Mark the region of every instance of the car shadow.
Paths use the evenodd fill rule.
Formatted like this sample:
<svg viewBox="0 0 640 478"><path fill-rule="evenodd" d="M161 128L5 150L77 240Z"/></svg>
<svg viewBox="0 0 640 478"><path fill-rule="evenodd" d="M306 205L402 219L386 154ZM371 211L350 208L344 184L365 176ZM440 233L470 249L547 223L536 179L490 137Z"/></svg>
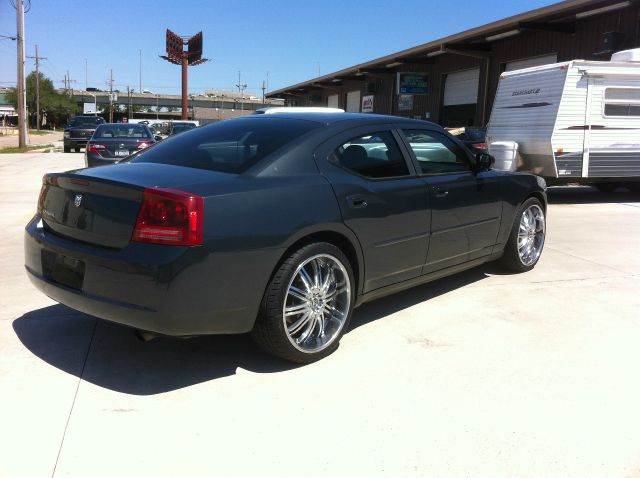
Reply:
<svg viewBox="0 0 640 478"><path fill-rule="evenodd" d="M146 343L138 339L131 328L100 320L72 310L62 305L54 305L27 313L13 321L14 331L23 344L35 355L51 365L70 374L78 376L96 385L119 392L136 395L153 395L232 375L240 368L257 373L272 373L294 369L297 365L267 355L255 346L248 335L204 336L187 339L159 337ZM81 336L77 332L78 328L86 331ZM78 348L83 349L81 354L77 353Z"/></svg>
<svg viewBox="0 0 640 478"><path fill-rule="evenodd" d="M300 366L273 357L261 351L247 335L230 335L204 336L187 339L160 337L144 343L136 337L131 328L100 320L60 305L54 305L29 312L14 320L12 325L18 338L33 354L55 367L101 387L123 393L137 395L151 395L167 392L235 374L238 368L257 373L273 373L291 370ZM488 264L462 273L385 297L365 304L355 310L348 333L357 328L409 307L486 278L489 273L499 273L495 266Z"/></svg>
<svg viewBox="0 0 640 478"><path fill-rule="evenodd" d="M460 273L399 292L364 304L356 309L352 318L349 330L352 330L410 307L429 300L487 278L491 275L500 275L509 273L492 263L483 265Z"/></svg>
<svg viewBox="0 0 640 478"><path fill-rule="evenodd" d="M594 187L586 186L554 186L547 189L548 200L549 204L556 205L583 204L610 203L619 203L636 202L640 201L640 194L630 191L623 187L618 187L615 191L606 193L601 192Z"/></svg>

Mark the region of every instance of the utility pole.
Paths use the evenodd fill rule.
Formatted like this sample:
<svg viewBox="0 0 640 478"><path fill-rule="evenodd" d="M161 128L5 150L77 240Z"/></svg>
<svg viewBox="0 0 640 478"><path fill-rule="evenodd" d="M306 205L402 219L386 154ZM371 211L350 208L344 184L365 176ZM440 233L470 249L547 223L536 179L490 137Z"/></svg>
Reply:
<svg viewBox="0 0 640 478"><path fill-rule="evenodd" d="M263 79L262 86L262 104L264 107L265 103L265 91L266 89L265 82Z"/></svg>
<svg viewBox="0 0 640 478"><path fill-rule="evenodd" d="M88 71L87 64L87 60L85 57L85 91L87 91L88 85L88 80L87 69Z"/></svg>
<svg viewBox="0 0 640 478"><path fill-rule="evenodd" d="M139 93L142 94L142 51L140 48L139 53Z"/></svg>
<svg viewBox="0 0 640 478"><path fill-rule="evenodd" d="M108 80L109 86L109 103L110 107L109 112L109 122L113 124L113 81L114 83L113 75L113 71L111 68L110 73L110 79Z"/></svg>
<svg viewBox="0 0 640 478"><path fill-rule="evenodd" d="M128 104L128 118L131 119L132 117L131 95L131 93L130 87L128 84L127 86Z"/></svg>
<svg viewBox="0 0 640 478"><path fill-rule="evenodd" d="M26 147L28 142L27 131L26 91L25 72L25 52L24 29L24 7L23 0L16 0L17 18L17 72L18 82L17 86L18 98L18 107L19 145L20 149Z"/></svg>
<svg viewBox="0 0 640 478"><path fill-rule="evenodd" d="M235 86L239 88L238 89L240 93L241 109L241 115L243 115L244 108L243 93L246 88L247 88L247 84L242 84L241 81L241 71L238 71L238 84Z"/></svg>
<svg viewBox="0 0 640 478"><path fill-rule="evenodd" d="M40 94L39 81L40 77L39 68L39 62L43 59L48 59L45 57L40 57L38 54L38 46L36 43L35 48L35 56L27 56L27 58L35 59L36 75L36 129L40 130L41 121L40 118Z"/></svg>

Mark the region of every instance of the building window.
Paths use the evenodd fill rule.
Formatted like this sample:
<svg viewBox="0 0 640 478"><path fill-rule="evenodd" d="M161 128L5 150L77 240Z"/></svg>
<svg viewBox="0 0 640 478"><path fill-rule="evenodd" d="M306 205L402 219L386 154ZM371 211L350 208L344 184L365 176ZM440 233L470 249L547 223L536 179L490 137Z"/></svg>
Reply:
<svg viewBox="0 0 640 478"><path fill-rule="evenodd" d="M606 88L604 95L604 116L625 117L640 117L640 88Z"/></svg>

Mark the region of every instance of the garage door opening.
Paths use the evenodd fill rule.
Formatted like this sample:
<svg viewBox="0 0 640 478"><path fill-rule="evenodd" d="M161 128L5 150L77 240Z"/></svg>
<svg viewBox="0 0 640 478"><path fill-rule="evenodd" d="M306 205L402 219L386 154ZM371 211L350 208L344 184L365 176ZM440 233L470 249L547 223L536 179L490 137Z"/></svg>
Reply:
<svg viewBox="0 0 640 478"><path fill-rule="evenodd" d="M480 68L446 74L445 81L443 108L440 123L444 126L455 127L474 126L477 107Z"/></svg>

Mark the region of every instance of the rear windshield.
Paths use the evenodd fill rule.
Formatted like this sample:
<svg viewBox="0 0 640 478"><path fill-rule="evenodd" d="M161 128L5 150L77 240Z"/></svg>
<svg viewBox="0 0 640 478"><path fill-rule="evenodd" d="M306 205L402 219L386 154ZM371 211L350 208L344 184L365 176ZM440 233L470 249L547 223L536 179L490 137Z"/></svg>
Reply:
<svg viewBox="0 0 640 478"><path fill-rule="evenodd" d="M129 125L121 124L123 125L106 124L98 127L93 137L101 139L118 138L150 138L150 134L146 127L137 125Z"/></svg>
<svg viewBox="0 0 640 478"><path fill-rule="evenodd" d="M104 123L104 119L100 117L77 117L70 120L69 126L74 127L86 126L91 127L95 127L96 125Z"/></svg>
<svg viewBox="0 0 640 478"><path fill-rule="evenodd" d="M195 125L191 124L179 124L173 126L172 131L174 134L195 128Z"/></svg>
<svg viewBox="0 0 640 478"><path fill-rule="evenodd" d="M187 134L172 136L165 140L131 158L130 162L151 162L224 172L241 173L281 147L321 125L320 123L302 120L261 116L262 117L248 117L223 121L195 129Z"/></svg>

